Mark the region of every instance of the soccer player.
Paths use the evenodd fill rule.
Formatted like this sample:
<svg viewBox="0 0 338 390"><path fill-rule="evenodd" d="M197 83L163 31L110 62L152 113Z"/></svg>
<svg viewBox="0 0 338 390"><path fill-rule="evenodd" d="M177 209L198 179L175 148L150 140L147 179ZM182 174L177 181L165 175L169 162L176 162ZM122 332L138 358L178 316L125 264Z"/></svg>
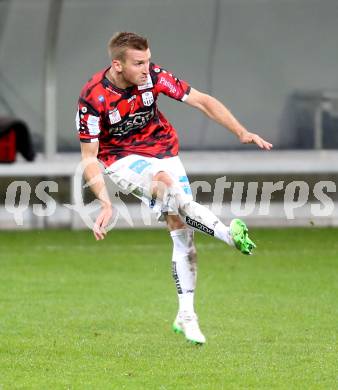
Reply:
<svg viewBox="0 0 338 390"><path fill-rule="evenodd" d="M124 32L113 35L108 44L108 50L111 61L110 66L98 72L84 85L79 98L76 122L81 144L82 159L85 163L85 177L102 206L101 211L96 220L93 230L96 240L103 240L106 235L106 228L113 214L113 207L107 191L98 160L105 166L105 172L121 190L132 193L143 201L157 214L158 220L166 222L173 242L172 271L178 294L179 310L172 327L175 332L184 334L187 339L196 344L203 344L206 340L199 327L194 308L194 293L196 285L197 263L193 235L195 230L211 235L238 249L245 254L251 254L255 246L248 236L248 231L244 222L238 219L231 220L230 226L226 226L207 208L194 202L186 173L178 155L178 138L174 128L159 110L156 102L160 93L199 109L206 115L235 134L242 143L256 143L260 149L270 150L272 145L256 134L250 132L240 124L225 106L216 99L191 87L187 82L176 77L162 67L151 62L151 54L147 39L132 32Z"/></svg>

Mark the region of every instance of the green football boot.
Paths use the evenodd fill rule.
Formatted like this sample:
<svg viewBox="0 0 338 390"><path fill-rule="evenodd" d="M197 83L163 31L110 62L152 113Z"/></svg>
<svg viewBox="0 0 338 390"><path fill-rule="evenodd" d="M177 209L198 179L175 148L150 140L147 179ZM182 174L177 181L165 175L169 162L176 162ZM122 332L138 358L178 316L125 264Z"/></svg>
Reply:
<svg viewBox="0 0 338 390"><path fill-rule="evenodd" d="M233 240L236 248L242 252L243 254L250 255L252 254L252 250L256 247L255 243L249 238L248 233L248 229L246 225L242 220L238 219L233 219L230 224L230 233Z"/></svg>

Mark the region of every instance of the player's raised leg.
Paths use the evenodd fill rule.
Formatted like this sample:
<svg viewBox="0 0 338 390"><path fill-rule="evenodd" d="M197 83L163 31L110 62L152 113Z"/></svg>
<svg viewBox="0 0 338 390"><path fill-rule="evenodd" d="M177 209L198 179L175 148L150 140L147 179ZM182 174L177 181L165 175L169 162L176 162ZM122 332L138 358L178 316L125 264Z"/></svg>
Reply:
<svg viewBox="0 0 338 390"><path fill-rule="evenodd" d="M218 217L213 214L209 209L192 200L184 194L181 188L174 183L166 172L161 171L156 174L154 178L153 192L163 203L163 207L168 210L168 215L179 215L184 223L195 230L202 232L215 237L225 242L230 246L234 246L244 254L251 254L253 249L256 247L252 240L248 237L248 230L244 222L238 219L231 221L230 226L227 226L220 221Z"/></svg>

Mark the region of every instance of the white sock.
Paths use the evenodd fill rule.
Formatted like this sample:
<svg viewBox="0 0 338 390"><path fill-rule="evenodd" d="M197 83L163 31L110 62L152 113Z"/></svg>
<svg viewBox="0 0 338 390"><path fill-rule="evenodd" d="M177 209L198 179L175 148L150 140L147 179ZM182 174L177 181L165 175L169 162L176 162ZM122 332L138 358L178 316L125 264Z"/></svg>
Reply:
<svg viewBox="0 0 338 390"><path fill-rule="evenodd" d="M170 232L173 242L172 272L176 285L179 302L179 311L194 312L194 293L196 285L197 271L197 260L196 251L193 240L193 231L187 227L183 229L178 229Z"/></svg>
<svg viewBox="0 0 338 390"><path fill-rule="evenodd" d="M187 197L182 191L181 188L173 187L167 187L163 197L164 198L163 202L164 210L170 214L179 215L186 224L193 229L215 237L225 242L231 246L235 246L230 233L230 227L223 224L216 215L212 213L207 207L203 206Z"/></svg>
<svg viewBox="0 0 338 390"><path fill-rule="evenodd" d="M225 242L230 246L234 246L234 244L230 232L230 227L225 225L220 221L218 217L213 214L207 207L203 206L198 203L194 201L188 200L188 201L184 199L179 206L179 213L183 219L185 223L194 229L216 237L217 238Z"/></svg>

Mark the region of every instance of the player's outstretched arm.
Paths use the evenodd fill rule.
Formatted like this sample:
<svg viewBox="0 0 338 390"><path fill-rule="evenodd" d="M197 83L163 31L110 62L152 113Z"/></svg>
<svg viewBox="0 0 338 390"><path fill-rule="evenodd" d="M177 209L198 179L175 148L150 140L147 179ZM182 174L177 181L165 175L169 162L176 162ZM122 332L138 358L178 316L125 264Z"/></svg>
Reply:
<svg viewBox="0 0 338 390"><path fill-rule="evenodd" d="M256 134L248 131L231 113L220 101L209 95L192 88L185 102L190 105L200 110L210 118L221 125L228 129L236 135L242 143L255 143L262 149L270 150L273 146L272 144L264 140L263 138Z"/></svg>
<svg viewBox="0 0 338 390"><path fill-rule="evenodd" d="M94 224L93 231L96 240L101 240L105 238L106 232L106 228L112 216L112 206L101 171L97 158L99 142L95 142L93 143L81 143L82 162L86 180L94 194L101 203L101 211Z"/></svg>

